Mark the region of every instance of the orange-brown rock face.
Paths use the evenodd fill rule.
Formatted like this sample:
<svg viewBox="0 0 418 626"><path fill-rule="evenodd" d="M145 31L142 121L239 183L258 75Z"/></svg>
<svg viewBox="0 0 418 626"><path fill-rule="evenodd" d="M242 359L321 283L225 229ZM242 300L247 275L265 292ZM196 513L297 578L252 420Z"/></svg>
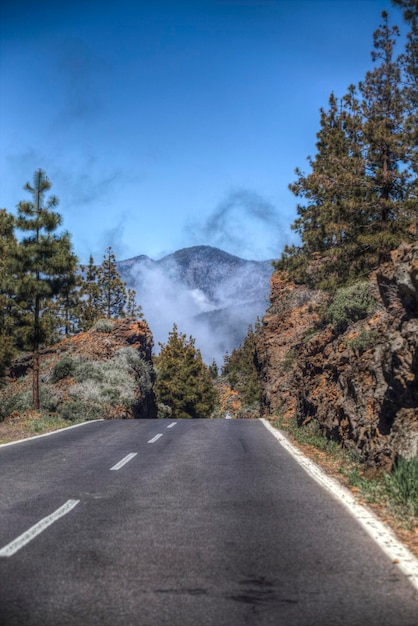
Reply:
<svg viewBox="0 0 418 626"><path fill-rule="evenodd" d="M389 467L397 455L410 456L418 454L418 243L413 246L402 246L393 253L391 262L381 267L370 279L371 290L378 303L374 312L367 317L349 326L343 333L337 334L331 325L318 325L322 308L330 301L328 295L291 282L284 274L274 273L271 282L271 305L265 316L257 338L257 359L263 391L263 409L266 415L280 411L284 416L296 415L299 424L315 419L328 436L343 442L348 447L355 447L371 463Z"/></svg>
<svg viewBox="0 0 418 626"><path fill-rule="evenodd" d="M108 333L100 332L94 329L84 332L78 334L62 341L60 344L64 349L67 344L71 346L72 354L84 354L92 358L100 360L104 360L112 357L116 351L124 347L129 346L139 351L141 357L146 360L150 360L153 346L153 340L151 332L146 321L142 320L134 320L126 318L113 321L113 331Z"/></svg>

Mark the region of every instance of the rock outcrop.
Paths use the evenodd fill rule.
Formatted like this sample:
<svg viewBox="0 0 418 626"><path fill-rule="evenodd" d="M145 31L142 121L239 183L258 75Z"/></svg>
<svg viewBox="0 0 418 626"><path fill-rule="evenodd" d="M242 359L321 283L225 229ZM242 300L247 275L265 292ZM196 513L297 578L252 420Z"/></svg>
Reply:
<svg viewBox="0 0 418 626"><path fill-rule="evenodd" d="M40 354L41 376L41 404L44 391L50 397L58 398L60 409L65 403L76 402L79 398L76 389L80 380L75 380L71 367L71 363L91 364L98 369L100 364L111 363L122 350L132 348L141 358L144 363L144 373L128 367L126 376L131 377L135 397L128 407L122 402L118 403L117 392L110 376L106 391L112 400L105 404L106 409L100 417L116 418L120 417L149 418L157 418L157 408L153 385L153 375L152 359L153 337L146 321L126 318L121 320L105 321L105 326L100 330L100 325L87 331L65 338L58 343L43 349ZM9 384L4 393L10 395L17 383L21 390L30 389L31 381L32 355L21 355L10 369L8 375ZM54 373L61 363L67 364L68 372L54 380ZM93 372L93 379L101 375L98 371ZM143 375L150 380L144 382ZM84 401L80 392L80 401Z"/></svg>
<svg viewBox="0 0 418 626"><path fill-rule="evenodd" d="M328 294L295 284L284 273L274 272L271 281L271 303L257 337L256 359L263 391L262 406L264 414L281 414L285 419L295 416L300 426L314 419L326 435L357 451L371 464L389 468L399 455L409 457L418 455L418 243L414 245L403 245L392 253L391 262L381 266L370 278L369 290L376 302L372 312L342 330L323 322L332 299Z"/></svg>

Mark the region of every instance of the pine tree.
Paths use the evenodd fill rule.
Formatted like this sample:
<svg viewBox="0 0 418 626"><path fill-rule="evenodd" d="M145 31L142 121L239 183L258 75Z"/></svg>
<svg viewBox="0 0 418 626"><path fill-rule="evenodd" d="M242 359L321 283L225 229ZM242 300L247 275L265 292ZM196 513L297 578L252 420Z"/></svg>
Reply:
<svg viewBox="0 0 418 626"><path fill-rule="evenodd" d="M321 110L321 127L318 134L317 153L314 159L309 158L311 172L307 175L296 169L297 181L289 186L296 196L305 200L297 206L298 217L292 227L301 235L302 246L286 247L282 258L274 264L276 268L290 271L295 280L319 287L332 289L363 277L389 258L389 253L403 241L411 241L416 235L417 212L416 175L416 143L411 138L411 115L413 100L410 92L402 88L402 62L394 57L394 47L398 31L397 26L390 28L387 13L382 12L383 23L373 35L374 50L371 57L377 66L369 72L357 89L352 85L340 103L331 94L328 111Z"/></svg>
<svg viewBox="0 0 418 626"><path fill-rule="evenodd" d="M111 247L108 247L105 252L102 264L98 266L94 263L94 258L90 255L89 264L80 266L82 278L80 292L81 299L80 314L80 327L84 330L88 330L100 317L113 318L127 317L142 318L143 314L141 307L136 302L136 291L128 288L118 272L116 259Z"/></svg>
<svg viewBox="0 0 418 626"><path fill-rule="evenodd" d="M17 248L16 258L18 279L17 290L18 300L23 313L20 319L28 324L26 339L30 341L33 355L33 405L35 410L39 409L39 347L48 340L50 317L47 313L47 306L51 299L59 294L65 282L65 278L71 268L75 267L76 259L72 251L70 237L66 232L58 236L55 232L62 222L61 216L53 210L58 204L57 196L51 196L46 201L45 194L51 189L51 184L43 170L39 168L34 174L33 186L27 183L23 189L32 195L32 202L22 201L17 205L18 215L16 221L16 227L28 236L23 236Z"/></svg>
<svg viewBox="0 0 418 626"><path fill-rule="evenodd" d="M81 328L80 312L81 308L81 278L78 273L78 265L75 256L73 262L62 276L62 284L60 292L55 298L52 304L52 312L56 321L56 326L66 335L73 334Z"/></svg>
<svg viewBox="0 0 418 626"><path fill-rule="evenodd" d="M87 330L92 327L95 322L105 314L101 307L100 288L98 284L98 270L92 255L90 255L88 265L80 265L81 272L80 301L79 321L81 330Z"/></svg>
<svg viewBox="0 0 418 626"><path fill-rule="evenodd" d="M158 402L171 408L171 415L175 418L208 418L214 409L217 395L209 369L205 365L192 337L187 338L185 334L180 334L175 323L166 344L160 344L161 348L160 354L155 358L156 364L157 377L155 388Z"/></svg>
<svg viewBox="0 0 418 626"><path fill-rule="evenodd" d="M373 70L368 72L358 88L362 97L363 132L365 145L366 177L369 190L368 202L363 206L362 231L357 238L365 253L365 268L372 268L389 259L389 253L403 241L411 238L408 234L411 223L411 217L404 202L410 198L411 191L412 173L409 167L410 139L406 126L406 105L401 86L401 67L398 59L394 59L394 48L399 32L398 26L389 27L387 11L382 13L383 22L373 35L374 50L372 54L373 61L379 63Z"/></svg>
<svg viewBox="0 0 418 626"><path fill-rule="evenodd" d="M126 317L134 318L138 319L143 318L143 312L141 306L136 303L136 291L132 289L127 289L127 298L125 310Z"/></svg>
<svg viewBox="0 0 418 626"><path fill-rule="evenodd" d="M403 13L404 19L410 24L410 30L407 35L407 41L404 53L400 57L400 61L402 68L402 84L404 100L406 108L406 131L410 138L410 152L409 157L413 174L412 188L409 200L406 201L408 211L411 216L411 230L412 234L418 237L418 127L418 0L391 0L394 4L404 9Z"/></svg>
<svg viewBox="0 0 418 626"><path fill-rule="evenodd" d="M10 364L15 353L15 348L14 333L17 316L16 304L14 295L15 289L15 277L13 273L13 262L16 252L17 242L14 233L14 217L5 210L1 208L0 213L0 378L4 375L6 369Z"/></svg>
<svg viewBox="0 0 418 626"><path fill-rule="evenodd" d="M230 355L226 355L224 361L224 365L222 369L222 374L228 378L231 389L238 391L244 405L250 406L260 402L261 396L261 390L258 373L255 363L255 340L256 336L250 324L242 345L232 351Z"/></svg>
<svg viewBox="0 0 418 626"><path fill-rule="evenodd" d="M353 244L358 216L358 208L364 197L364 163L362 159L362 146L360 136L361 122L359 118L358 103L352 86L347 95L339 103L334 94L329 97L329 110L321 109L321 128L317 135L317 153L314 159L310 157L308 159L312 172L306 175L297 168L298 181L288 186L297 198L303 198L305 202L297 205L298 216L291 228L301 235L302 247L287 247L281 260L275 264L277 268L291 271L296 280L328 288L338 282L342 267L346 270L354 263L355 252ZM312 273L312 262L316 257L323 261L316 264Z"/></svg>
<svg viewBox="0 0 418 626"><path fill-rule="evenodd" d="M218 366L215 359L213 359L212 363L209 367L209 369L212 379L216 380L217 379L219 374L218 367Z"/></svg>
<svg viewBox="0 0 418 626"><path fill-rule="evenodd" d="M111 247L107 247L102 264L97 271L97 283L99 288L100 298L100 307L103 312L105 317L109 319L113 317L124 317L125 313L125 306L127 302L127 297L126 284L122 279L117 269L116 259Z"/></svg>

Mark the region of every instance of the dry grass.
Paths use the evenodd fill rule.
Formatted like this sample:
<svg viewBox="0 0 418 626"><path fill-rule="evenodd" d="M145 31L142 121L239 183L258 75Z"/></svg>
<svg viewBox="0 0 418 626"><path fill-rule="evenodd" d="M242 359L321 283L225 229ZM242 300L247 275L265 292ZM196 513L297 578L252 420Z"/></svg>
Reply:
<svg viewBox="0 0 418 626"><path fill-rule="evenodd" d="M14 441L31 437L70 426L77 422L69 422L56 416L35 411L26 411L20 414L13 413L0 424L0 444L8 443Z"/></svg>

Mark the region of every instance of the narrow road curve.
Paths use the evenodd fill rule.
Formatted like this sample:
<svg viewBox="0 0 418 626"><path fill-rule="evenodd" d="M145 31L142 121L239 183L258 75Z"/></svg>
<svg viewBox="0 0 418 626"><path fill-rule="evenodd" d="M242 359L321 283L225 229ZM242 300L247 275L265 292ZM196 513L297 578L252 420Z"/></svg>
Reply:
<svg viewBox="0 0 418 626"><path fill-rule="evenodd" d="M124 420L97 422L0 449L0 623L5 626L245 626L415 626L418 622L418 592L340 503L309 477L259 420Z"/></svg>

